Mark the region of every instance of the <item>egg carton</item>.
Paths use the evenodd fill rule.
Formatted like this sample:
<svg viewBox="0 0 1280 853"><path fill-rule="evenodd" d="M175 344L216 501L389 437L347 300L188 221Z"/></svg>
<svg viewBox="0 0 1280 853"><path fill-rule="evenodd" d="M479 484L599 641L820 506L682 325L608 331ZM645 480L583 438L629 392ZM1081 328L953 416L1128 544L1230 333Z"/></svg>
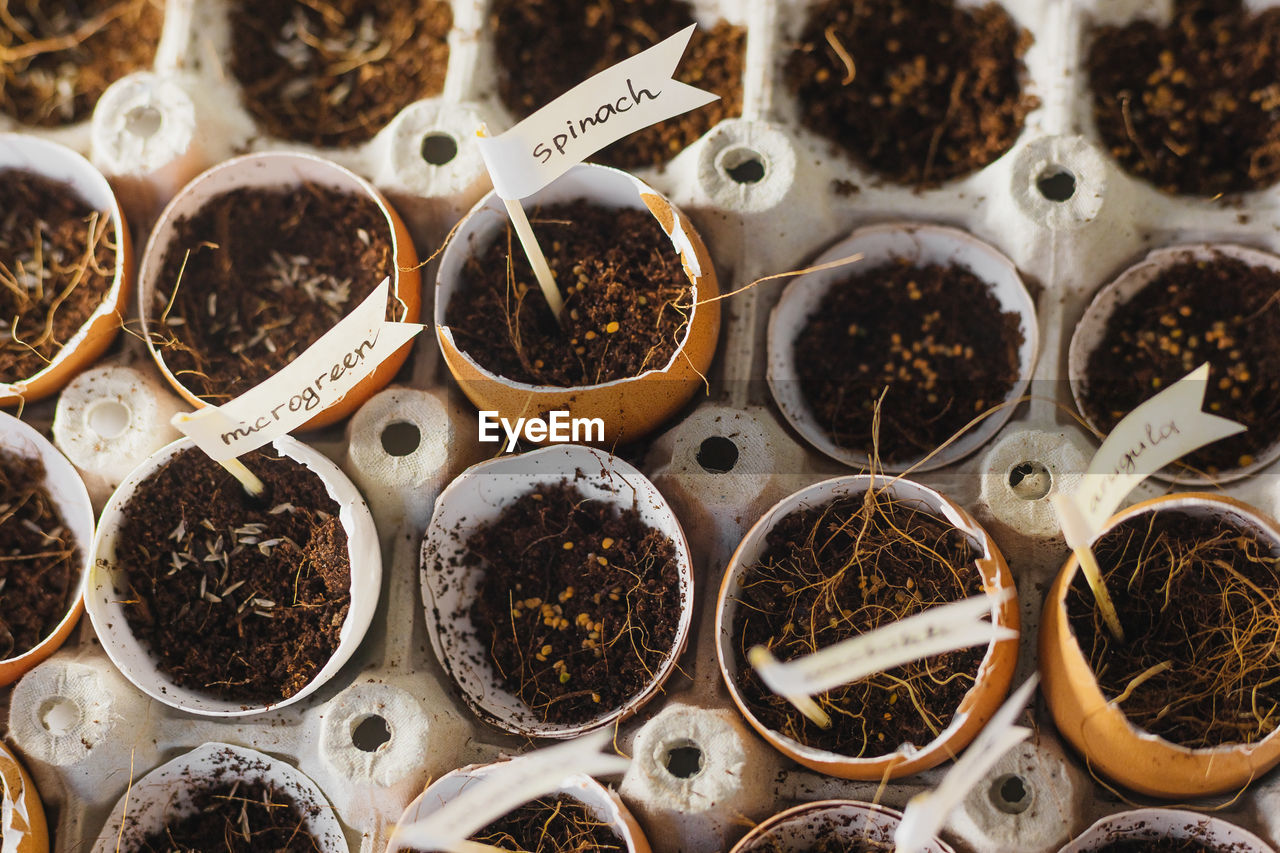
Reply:
<svg viewBox="0 0 1280 853"><path fill-rule="evenodd" d="M724 121L662 169L638 173L690 215L708 244L725 290L804 264L861 225L892 220L960 226L1015 262L1037 301L1041 346L1029 400L984 447L960 462L915 477L962 504L988 528L1007 557L1018 584L1023 626L1017 683L1034 671L1042 597L1067 554L1044 491L1070 489L1096 445L1075 421L1066 368L1069 337L1094 292L1152 247L1221 240L1280 251L1280 189L1223 201L1168 197L1121 171L1096 139L1083 64L1090 25L1170 15L1169 0L1007 0L1003 5L1035 39L1025 58L1029 91L1041 100L1012 151L971 176L923 192L886 183L837 155L830 143L802 129L781 69L811 4L805 0L696 0L703 24L724 17L748 28L743 116ZM58 851L89 848L133 778L207 741L249 746L283 758L313 779L334 806L352 850L381 853L397 817L427 782L458 766L525 750L530 744L480 724L455 695L430 649L419 590L419 543L440 490L467 465L494 452L476 443L475 411L454 390L427 332L395 386L370 400L345 426L301 437L341 463L366 495L383 540L384 582L374 625L350 664L314 696L295 706L248 719L218 720L184 715L144 697L111 666L86 619L65 648L7 692L9 731L50 809ZM657 436L628 452L671 502L688 536L697 580L691 645L665 691L618 731L617 745L635 761L618 788L659 853L724 849L754 823L795 802L832 797L875 800L897 807L938 782L945 766L886 786L845 781L797 768L751 733L729 699L715 662L715 592L732 552L752 523L773 503L808 483L851 471L819 454L785 424L766 386L766 323L786 281L771 281L724 300L721 342L707 393ZM257 132L226 69L229 37L223 2L170 0L155 67L115 83L89 122L57 131L31 131L84 151L110 177L142 238L161 205L197 172L241 150L312 150L372 179L408 221L423 258L440 246L450 226L488 189L488 180L472 136L482 121L496 133L514 121L496 100L494 48L481 0L456 0L444 93L406 108L368 143L354 149L316 150L271 139ZM1060 741L1042 704L1035 706L1036 736L1005 756L950 820L944 836L960 851L1055 851L1097 818L1126 807ZM58 401L59 443L69 454L88 445L110 453L82 470L98 507L131 466L167 437L167 416L181 407L135 340L123 335L105 370L85 375ZM1272 772L1218 814L1280 844L1280 780ZM1226 492L1275 514L1280 493L1266 471L1225 487ZM132 421L114 438L90 430L85 412L104 399L125 407ZM1050 200L1039 188L1042 177L1069 174L1074 190L1065 201ZM422 156L428 138L456 145L456 154L434 164ZM56 410L50 403L32 406L23 417L48 429ZM731 176L758 162L763 177L745 184ZM1151 481L1130 498L1151 497L1167 487ZM1035 476L1010 477L1025 462Z"/></svg>

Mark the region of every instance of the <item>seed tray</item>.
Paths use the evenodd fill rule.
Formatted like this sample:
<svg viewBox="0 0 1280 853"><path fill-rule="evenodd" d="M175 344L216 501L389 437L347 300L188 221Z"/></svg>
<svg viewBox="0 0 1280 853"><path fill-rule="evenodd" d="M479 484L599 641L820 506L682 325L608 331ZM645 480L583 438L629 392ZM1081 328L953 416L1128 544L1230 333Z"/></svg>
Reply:
<svg viewBox="0 0 1280 853"><path fill-rule="evenodd" d="M1149 249L1198 241L1228 241L1280 252L1280 188L1221 200L1170 197L1123 173L1097 141L1083 66L1090 26L1170 15L1170 3L1157 0L1009 0L1003 5L1035 39L1025 58L1029 91L1041 100L1012 151L973 175L921 192L877 180L798 125L797 108L780 72L810 4L803 0L698 0L696 11L710 25L721 16L748 28L743 116L719 124L660 171L639 172L695 220L727 289L801 266L861 224L895 221L933 222L964 228L1011 258L1036 297L1041 341L1031 398L992 441L962 461L916 478L950 496L982 521L1002 548L1016 577L1024 622L1017 682L1035 670L1036 632L1044 593L1067 554L1044 493L1071 488L1095 444L1070 415L1075 410L1067 383L1067 345L1091 295ZM340 462L373 508L384 546L384 585L373 627L352 662L313 697L299 705L245 720L209 720L183 714L144 698L109 663L86 619L60 653L1 695L8 705L8 738L23 754L51 816L56 850L87 850L131 780L183 752L211 740L258 748L297 765L333 803L353 851L382 851L402 808L432 779L456 767L527 749L530 744L481 725L454 695L431 651L419 595L418 543L438 493L464 466L494 453L477 444L474 412L453 387L426 333L400 377L401 384L373 398L345 427L301 436ZM747 729L722 683L714 660L714 598L725 565L745 531L775 501L804 485L849 471L812 450L789 429L771 399L765 382L765 327L785 281L768 282L725 300L721 341L707 393L658 435L626 453L654 480L681 519L693 553L697 592L690 647L664 694L618 730L617 745L636 760L618 787L658 852L722 850L752 824L795 802L827 797L869 799L897 807L937 782L945 766L884 787L848 782L796 768ZM260 136L242 106L226 69L229 37L224 3L167 0L164 30L154 69L127 77L104 95L92 122L56 131L24 130L87 152L114 183L140 239L166 199L197 172L237 151L301 148ZM455 0L447 83L441 96L408 106L370 142L352 150L319 152L373 179L407 220L423 257L436 250L450 227L488 189L473 131L482 120L496 133L513 118L496 102L493 44L486 29L486 3ZM960 851L1054 851L1098 817L1126 808L1125 800L1091 778L1081 759L1062 745L1041 702L1033 709L1036 737L1009 753L952 818L944 836ZM162 386L143 348L126 334L107 362L137 371L115 379L135 421L126 429L164 432L165 412L181 407ZM1280 778L1271 772L1240 797L1195 803L1280 844ZM1273 473L1259 473L1223 488L1264 511L1276 513L1279 499ZM84 471L98 506L128 459ZM105 382L64 393L63 406L83 405L104 394ZM54 403L29 406L23 418L48 431ZM1153 480L1130 496L1134 501L1169 488ZM417 443L398 424L413 423Z"/></svg>

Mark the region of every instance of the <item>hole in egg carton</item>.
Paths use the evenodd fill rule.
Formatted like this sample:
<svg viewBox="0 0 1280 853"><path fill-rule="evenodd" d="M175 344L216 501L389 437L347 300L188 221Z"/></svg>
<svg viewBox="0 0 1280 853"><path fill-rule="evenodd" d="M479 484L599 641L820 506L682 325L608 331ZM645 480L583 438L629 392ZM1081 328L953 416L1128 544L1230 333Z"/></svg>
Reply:
<svg viewBox="0 0 1280 853"><path fill-rule="evenodd" d="M123 434L128 428L132 420L132 410L125 404L117 400L106 399L95 403L87 410L86 419L90 429L104 439L114 439Z"/></svg>
<svg viewBox="0 0 1280 853"><path fill-rule="evenodd" d="M79 704L69 697L61 696L53 696L46 699L40 706L38 710L38 717L43 728L56 738L66 735L81 721L82 712Z"/></svg>
<svg viewBox="0 0 1280 853"><path fill-rule="evenodd" d="M162 112L151 105L140 105L129 110L125 116L125 123L127 131L132 135L142 139L149 139L159 132L163 124L164 117Z"/></svg>
<svg viewBox="0 0 1280 853"><path fill-rule="evenodd" d="M366 714L352 720L351 738L353 746L364 752L375 752L389 742L392 736L392 732L386 719L379 714Z"/></svg>
<svg viewBox="0 0 1280 853"><path fill-rule="evenodd" d="M1053 166L1043 171L1037 179L1036 185L1040 193L1048 200L1060 203L1068 201L1076 194L1076 177L1068 170L1061 167Z"/></svg>
<svg viewBox="0 0 1280 853"><path fill-rule="evenodd" d="M1017 463L1008 470L1007 481L1010 489L1018 498L1029 501L1044 499L1049 493L1052 487L1052 476L1047 466L1038 461L1031 460Z"/></svg>
<svg viewBox="0 0 1280 853"><path fill-rule="evenodd" d="M394 421L386 426L381 433L381 443L385 452L391 456L400 457L408 456L417 450L421 442L421 433L417 425L406 421Z"/></svg>
<svg viewBox="0 0 1280 853"><path fill-rule="evenodd" d="M440 132L432 132L423 136L421 144L421 154L424 161L433 166L442 166L451 162L458 155L458 142L451 134Z"/></svg>
<svg viewBox="0 0 1280 853"><path fill-rule="evenodd" d="M717 157L716 167L731 180L739 184L756 184L763 180L768 173L768 163L763 154L745 146L736 146L724 149Z"/></svg>
<svg viewBox="0 0 1280 853"><path fill-rule="evenodd" d="M710 436L702 441L696 455L696 460L703 470L709 473L727 473L733 470L739 458L739 448L731 439L721 436Z"/></svg>
<svg viewBox="0 0 1280 853"><path fill-rule="evenodd" d="M999 811L1012 815L1021 814L1029 808L1033 799L1033 791L1025 778L1017 774L1009 773L998 777L990 784L989 795L993 804Z"/></svg>
<svg viewBox="0 0 1280 853"><path fill-rule="evenodd" d="M703 770L703 753L700 747L692 741L685 740L669 745L664 754L663 765L672 776L681 779L689 779L698 775Z"/></svg>

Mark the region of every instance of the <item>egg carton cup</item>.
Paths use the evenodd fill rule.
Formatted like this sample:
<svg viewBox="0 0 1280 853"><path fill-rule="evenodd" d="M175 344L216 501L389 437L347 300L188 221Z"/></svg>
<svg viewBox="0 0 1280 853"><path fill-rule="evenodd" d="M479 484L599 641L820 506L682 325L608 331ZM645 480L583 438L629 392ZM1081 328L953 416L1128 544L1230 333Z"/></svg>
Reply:
<svg viewBox="0 0 1280 853"><path fill-rule="evenodd" d="M1150 251L1184 244L1229 243L1280 253L1280 187L1222 200L1168 196L1120 169L1097 140L1084 67L1090 26L1170 15L1169 0L1008 0L1002 5L1036 39L1025 57L1028 90L1041 100L1010 152L970 176L920 191L878 179L797 123L798 109L781 71L811 4L808 0L696 0L695 13L708 25L721 15L748 28L742 116L723 121L661 169L636 173L689 216L706 243L725 293L777 272L800 269L864 226L905 221L960 228L1012 261L1035 304L1040 346L1028 394L993 438L960 461L911 476L962 506L993 536L1016 577L1022 627L1016 682L1034 670L1043 595L1067 556L1047 497L1076 483L1098 445L1072 415L1068 343L1094 294ZM330 682L292 706L237 721L196 718L148 699L112 667L86 620L63 649L6 692L9 734L48 806L57 850L78 850L96 838L131 779L208 741L252 747L288 762L314 780L332 804L353 852L381 853L404 808L434 779L458 767L524 751L530 744L479 723L439 665L426 628L418 577L420 542L440 492L466 466L497 452L477 442L475 411L450 381L435 343L424 334L394 385L376 395L345 425L301 437L341 465L364 492L378 521L385 575L376 613L362 646ZM618 787L658 853L729 848L747 828L795 803L825 799L877 800L894 809L938 782L946 766L885 785L845 781L799 768L751 732L731 701L715 663L715 589L744 534L770 506L809 483L857 471L824 455L785 423L766 381L768 319L788 281L774 279L721 301L722 330L707 392L628 456L666 498L687 535L695 582L688 651L661 694L618 729L618 746L635 760ZM408 106L366 145L342 151L319 150L266 138L250 122L227 69L228 36L223 3L170 0L158 62L109 89L91 123L58 132L21 132L65 142L90 156L112 181L138 237L187 179L240 151L299 150L331 157L372 182L404 218L423 259L440 247L448 231L490 188L472 134L482 120L497 134L514 122L495 97L496 61L486 2L456 0L444 93ZM1041 700L1030 712L1037 735L1005 756L952 817L942 838L959 852L1057 851L1096 820L1126 808L1058 736ZM1272 771L1239 796L1191 802L1271 843L1280 842L1280 782ZM1225 493L1274 516L1280 499L1274 466L1223 486ZM102 366L158 377L140 341L123 334ZM30 406L24 418L44 428L55 418L53 402ZM1062 201L1040 190L1043 179L1062 175L1072 192ZM143 412L151 390L128 396L138 423L158 423ZM1153 480L1130 495L1131 503L1163 493L1169 485ZM742 183L740 167L755 162L760 180ZM422 270L426 301L435 275L435 261ZM423 158L426 140L433 152L457 146L452 157Z"/></svg>

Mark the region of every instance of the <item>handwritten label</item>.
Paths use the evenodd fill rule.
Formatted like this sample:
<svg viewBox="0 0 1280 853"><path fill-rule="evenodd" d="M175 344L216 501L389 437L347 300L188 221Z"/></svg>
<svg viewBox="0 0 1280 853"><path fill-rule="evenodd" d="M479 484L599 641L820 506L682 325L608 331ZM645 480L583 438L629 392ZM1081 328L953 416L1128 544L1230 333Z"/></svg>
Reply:
<svg viewBox="0 0 1280 853"><path fill-rule="evenodd" d="M696 25L691 25L667 39L591 77L497 137L480 137L478 144L498 195L505 199L519 199L531 195L598 150L631 133L716 100L718 96L674 80L672 76Z"/></svg>
<svg viewBox="0 0 1280 853"><path fill-rule="evenodd" d="M469 783L454 797L423 819L397 828L391 840L391 849L411 848L468 853L495 849L466 840L474 833L523 804L554 791L569 777L576 774L595 776L624 774L631 763L628 758L600 751L611 744L612 731L608 729L530 753L497 766L483 776Z"/></svg>
<svg viewBox="0 0 1280 853"><path fill-rule="evenodd" d="M749 660L769 689L783 697L821 725L825 712L812 713L817 706L809 697L900 665L950 651L1019 637L1016 630L983 619L1014 595L1013 590L1006 589L995 595L982 595L930 609L873 631L835 643L811 654L783 663L778 662L768 650L761 646L754 647L748 654Z"/></svg>
<svg viewBox="0 0 1280 853"><path fill-rule="evenodd" d="M1201 411L1209 375L1209 364L1205 363L1166 390L1148 399L1119 422L1098 450L1084 476L1082 485L1071 495L1056 494L1051 497L1068 545L1074 549L1086 546L1135 487L1150 475L1197 448L1245 430L1242 424Z"/></svg>
<svg viewBox="0 0 1280 853"><path fill-rule="evenodd" d="M942 828L951 813L986 776L1004 754L1031 735L1030 728L1014 725L1014 721L1022 713L1038 683L1038 676L1033 674L998 710L935 789L915 796L909 801L894 837L896 853L913 853L925 849Z"/></svg>
<svg viewBox="0 0 1280 853"><path fill-rule="evenodd" d="M424 329L424 325L385 321L390 278L384 279L366 299L285 368L227 404L175 415L171 422L215 461L225 462L253 450L301 426L315 414L337 402L395 352Z"/></svg>

